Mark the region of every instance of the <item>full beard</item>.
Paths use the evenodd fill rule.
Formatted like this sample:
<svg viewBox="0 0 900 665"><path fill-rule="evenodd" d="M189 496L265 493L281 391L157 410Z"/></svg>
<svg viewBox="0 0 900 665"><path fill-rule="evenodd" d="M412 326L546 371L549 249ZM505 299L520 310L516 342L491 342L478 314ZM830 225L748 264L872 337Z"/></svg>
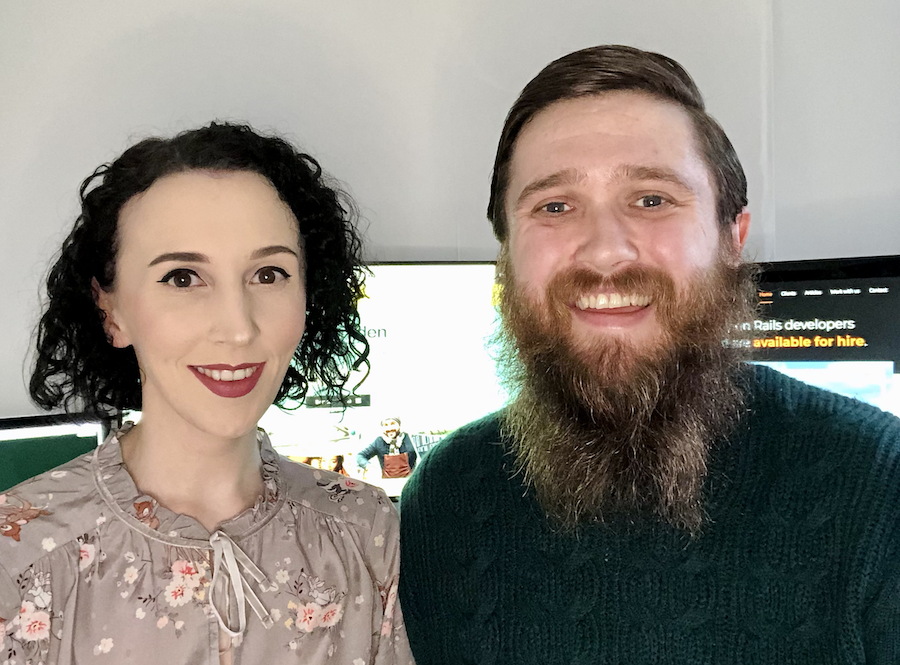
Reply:
<svg viewBox="0 0 900 665"><path fill-rule="evenodd" d="M571 530L583 523L652 515L696 535L706 519L702 494L711 444L732 430L742 411L743 395L737 380L746 351L736 340L741 325L754 317L755 269L723 254L709 272L695 276L679 295L669 275L654 269L633 267L607 277L580 268L559 274L548 287L543 307L536 306L518 287L505 253L499 258L501 327L498 333L500 373L513 399L502 417L503 433L512 446L518 471L533 490L546 515L562 530ZM600 334L588 343L574 341L569 303L601 288L652 296L659 332L652 344L641 348L622 336Z"/></svg>

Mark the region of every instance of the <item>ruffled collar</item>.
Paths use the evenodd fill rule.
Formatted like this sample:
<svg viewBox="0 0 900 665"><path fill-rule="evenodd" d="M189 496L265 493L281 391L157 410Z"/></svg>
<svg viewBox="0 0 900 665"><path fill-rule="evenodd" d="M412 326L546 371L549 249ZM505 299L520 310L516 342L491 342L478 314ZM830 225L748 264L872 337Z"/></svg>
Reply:
<svg viewBox="0 0 900 665"><path fill-rule="evenodd" d="M140 491L124 464L119 441L122 436L130 430L134 423L128 422L120 429L112 431L103 444L96 449L92 462L95 484L102 497L116 517L149 538L176 546L209 550L211 533L194 518L174 512L161 505L151 496ZM217 529L237 541L259 530L273 518L284 503L286 498L279 467L279 459L264 431L258 430L257 436L262 464L263 491L258 497L254 506L218 525Z"/></svg>

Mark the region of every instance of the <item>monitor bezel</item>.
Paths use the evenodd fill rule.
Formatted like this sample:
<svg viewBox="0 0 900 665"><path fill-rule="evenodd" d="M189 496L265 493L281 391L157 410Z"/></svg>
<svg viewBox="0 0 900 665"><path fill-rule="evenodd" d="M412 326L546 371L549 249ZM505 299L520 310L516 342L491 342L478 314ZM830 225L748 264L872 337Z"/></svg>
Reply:
<svg viewBox="0 0 900 665"><path fill-rule="evenodd" d="M840 279L852 279L900 277L900 255L886 255L882 256L858 257L760 262L760 283L779 282L817 281Z"/></svg>
<svg viewBox="0 0 900 665"><path fill-rule="evenodd" d="M760 272L760 279L767 281L798 281L826 279L900 277L900 255L882 255L877 256L824 258L757 262ZM364 267L386 266L471 265L497 265L495 260L402 260L398 261L374 260L365 263Z"/></svg>

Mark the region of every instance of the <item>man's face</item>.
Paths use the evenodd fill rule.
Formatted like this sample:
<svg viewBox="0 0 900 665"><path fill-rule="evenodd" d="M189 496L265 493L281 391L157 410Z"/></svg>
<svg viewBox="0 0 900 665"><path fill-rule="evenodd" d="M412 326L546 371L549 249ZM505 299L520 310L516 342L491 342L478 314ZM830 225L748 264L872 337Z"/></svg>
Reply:
<svg viewBox="0 0 900 665"><path fill-rule="evenodd" d="M384 435L390 438L394 438L399 434L400 430L400 425L395 419L389 419L382 422L383 431Z"/></svg>
<svg viewBox="0 0 900 665"><path fill-rule="evenodd" d="M701 495L710 443L735 423L742 398L734 380L740 354L721 343L739 322L750 320L750 269L738 261L749 218L745 212L723 233L716 215L716 199L707 167L696 149L690 119L679 107L636 93L616 92L594 97L557 103L534 117L519 137L512 157L507 199L509 235L498 262L501 291L500 369L515 397L502 416L521 472L533 488L546 513L565 527L626 513L651 513L694 532L703 522Z"/></svg>
<svg viewBox="0 0 900 665"><path fill-rule="evenodd" d="M648 350L665 344L665 319L680 302L691 302L691 284L711 270L720 259L722 237L739 254L748 221L743 214L729 236L722 236L716 214L716 195L706 164L698 151L690 118L680 107L633 91L612 93L556 103L535 116L521 132L513 153L505 204L509 221L508 261L520 294L540 310L557 309L557 315L571 320L570 341L575 349L591 350L599 339L623 341L628 347ZM559 301L548 303L548 289Z"/></svg>

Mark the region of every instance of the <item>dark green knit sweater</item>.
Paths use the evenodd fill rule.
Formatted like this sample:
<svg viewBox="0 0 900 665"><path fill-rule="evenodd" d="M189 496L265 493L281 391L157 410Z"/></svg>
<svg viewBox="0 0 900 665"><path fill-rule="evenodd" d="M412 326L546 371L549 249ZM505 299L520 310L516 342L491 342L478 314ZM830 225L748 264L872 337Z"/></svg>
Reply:
<svg viewBox="0 0 900 665"><path fill-rule="evenodd" d="M446 439L420 462L402 497L401 602L417 665L603 663L633 665L645 663L828 664L900 664L900 420L867 405L801 384L766 368L756 367L748 379L748 415L729 441L715 446L706 487L706 506L711 520L694 540L660 523L598 525L584 528L577 537L554 534L548 527L531 495L510 473L510 459L501 440L496 414L465 427Z"/></svg>

